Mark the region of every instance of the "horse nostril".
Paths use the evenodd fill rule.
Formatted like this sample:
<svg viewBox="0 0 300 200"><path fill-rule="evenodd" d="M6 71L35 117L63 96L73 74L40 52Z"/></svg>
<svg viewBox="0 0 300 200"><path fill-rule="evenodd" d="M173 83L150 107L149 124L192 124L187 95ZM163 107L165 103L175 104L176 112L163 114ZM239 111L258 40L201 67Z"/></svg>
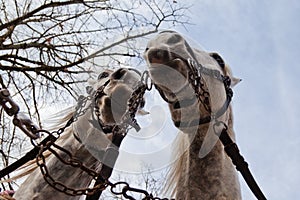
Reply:
<svg viewBox="0 0 300 200"><path fill-rule="evenodd" d="M157 49L153 49L151 50L150 50L148 54L149 62L152 63L163 63L165 61L169 60L169 52L167 50Z"/></svg>
<svg viewBox="0 0 300 200"><path fill-rule="evenodd" d="M122 78L126 72L126 70L124 69L119 69L116 71L111 75L113 79L118 80Z"/></svg>

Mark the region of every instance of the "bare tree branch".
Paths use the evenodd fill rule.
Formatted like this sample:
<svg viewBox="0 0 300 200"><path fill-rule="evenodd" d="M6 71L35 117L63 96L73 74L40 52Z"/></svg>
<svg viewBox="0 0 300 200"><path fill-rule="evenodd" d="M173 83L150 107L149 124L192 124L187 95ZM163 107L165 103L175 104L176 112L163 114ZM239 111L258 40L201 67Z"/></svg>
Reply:
<svg viewBox="0 0 300 200"><path fill-rule="evenodd" d="M42 120L40 115L42 106L46 104L59 103L65 104L79 97L82 86L89 78L93 78L97 72L103 68L116 68L122 65L137 67L143 63L142 55L146 37L158 31L161 27L166 28L185 24L188 20L185 14L186 7L178 3L174 4L169 0L162 1L158 0L130 0L126 1L112 0L18 0L10 1L0 0L0 75L2 76L4 85L8 88L14 99L19 105L22 111L28 112L31 117L37 120L40 125ZM0 153L2 157L2 166L11 162L13 149L22 149L25 137L13 128L10 120L0 107L1 121ZM23 144L18 147L18 143Z"/></svg>

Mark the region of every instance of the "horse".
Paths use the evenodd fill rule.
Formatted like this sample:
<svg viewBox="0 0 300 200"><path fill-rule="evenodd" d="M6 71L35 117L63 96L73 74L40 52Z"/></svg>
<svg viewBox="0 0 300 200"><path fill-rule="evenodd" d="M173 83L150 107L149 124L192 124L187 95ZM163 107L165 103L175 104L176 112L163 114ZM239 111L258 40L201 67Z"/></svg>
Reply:
<svg viewBox="0 0 300 200"><path fill-rule="evenodd" d="M241 193L237 173L230 159L226 154L218 136L223 127L226 126L231 137L234 138L232 109L228 102L226 90L224 88L223 78L227 76L229 80L228 87L232 87L241 80L232 76L231 70L219 54L207 52L191 47L185 38L175 31L163 31L148 42L144 54L152 81L162 98L168 103L173 123L180 131L173 146L173 156L174 164L170 167L169 174L166 185L166 192L180 200L185 199L191 200L195 199L234 200L241 200Z"/></svg>
<svg viewBox="0 0 300 200"><path fill-rule="evenodd" d="M110 127L120 124L123 116L127 108L127 102L131 95L134 89L138 85L141 76L138 71L130 68L120 68L116 71L108 70L104 70L92 84L86 88L89 95L96 98L89 98L85 105L80 105L82 111L78 117L74 108L68 110L62 119L60 124L64 124L73 117L77 119L68 127L64 131L59 139L55 143L71 153L72 157L82 162L87 167L96 171L101 168L101 162L106 148L111 142L112 136ZM13 197L19 200L26 200L31 199L40 200L49 199L47 200L56 199L72 200L80 199L80 196L71 196L63 192L59 192L48 184L45 180L39 168L36 168L21 185L16 192ZM66 165L57 158L57 156L51 154L46 160L47 170L54 180L70 188L85 188L89 186L93 178L79 168ZM66 157L65 153L57 152L62 157ZM102 92L97 92L100 87ZM106 129L102 129L105 125Z"/></svg>

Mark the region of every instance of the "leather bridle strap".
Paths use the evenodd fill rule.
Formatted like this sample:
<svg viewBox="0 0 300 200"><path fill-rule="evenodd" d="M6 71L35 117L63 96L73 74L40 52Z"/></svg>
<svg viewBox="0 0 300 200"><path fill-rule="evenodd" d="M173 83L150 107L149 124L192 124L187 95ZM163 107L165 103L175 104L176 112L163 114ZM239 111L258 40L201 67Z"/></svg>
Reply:
<svg viewBox="0 0 300 200"><path fill-rule="evenodd" d="M226 99L223 105L217 112L203 118L192 120L194 121L188 122L184 122L180 121L174 122L174 124L178 129L178 127L185 128L189 127L196 126L208 123L215 119L217 119L223 115L227 110L229 106L232 99L233 93L230 87L230 81L229 76L227 80L226 77L223 82L224 82L224 84L226 92ZM175 102L175 104L173 104L173 107L179 108L183 106L179 103L181 102ZM188 104L184 104L182 105L186 105ZM178 104L180 105L177 105Z"/></svg>
<svg viewBox="0 0 300 200"><path fill-rule="evenodd" d="M244 179L251 190L258 200L266 200L266 198L256 182L254 178L249 169L248 164L240 153L237 145L232 140L228 134L226 125L225 127L220 134L219 138L222 143L224 147L224 149L227 154L231 159L233 164L235 165L237 170L241 173Z"/></svg>

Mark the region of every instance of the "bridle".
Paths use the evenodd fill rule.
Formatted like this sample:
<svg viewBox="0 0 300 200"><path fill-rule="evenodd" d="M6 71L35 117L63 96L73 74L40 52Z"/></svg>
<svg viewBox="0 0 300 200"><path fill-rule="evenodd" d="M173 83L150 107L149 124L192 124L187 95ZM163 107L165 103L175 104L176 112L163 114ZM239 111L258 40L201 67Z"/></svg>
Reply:
<svg viewBox="0 0 300 200"><path fill-rule="evenodd" d="M111 175L116 161L119 153L118 149L122 141L125 137L130 127L135 128L137 132L141 129L135 118L135 114L139 106L144 103L143 101L143 97L146 90L152 88L148 88L147 85L142 82L144 78L146 73L141 74L140 72L135 69L131 68L127 68L128 70L136 72L141 78L140 82L139 82L131 95L130 99L128 100L126 113L123 116L120 125L105 125L100 116L100 112L97 103L103 96L107 95L104 91L105 87L110 83L110 79L109 79L93 93L94 99L93 104L94 112L97 117L93 117L92 124L94 124L94 127L99 127L105 134L112 133L112 140L110 144L107 148L103 158L101 170L96 180L95 179L94 187L105 184ZM90 200L99 199L102 193L102 189L94 192L94 194L86 196L86 200ZM125 196L127 192L124 190ZM118 183L114 184L118 186Z"/></svg>
<svg viewBox="0 0 300 200"><path fill-rule="evenodd" d="M95 91L91 90L90 88L89 93L89 94L92 98L92 102L90 106L93 110L92 115L92 120L89 120L90 123L95 127L106 134L112 133L114 128L117 125L108 125L104 123L101 119L100 109L98 105L98 101L104 96L108 96L104 91L105 88L111 81L110 77L109 79ZM139 71L133 68L127 68L127 70L132 71L136 73L141 77L142 75ZM133 127L137 127L137 125L131 124ZM98 75L101 76L101 75L102 74Z"/></svg>
<svg viewBox="0 0 300 200"><path fill-rule="evenodd" d="M179 109L193 104L197 100L199 100L209 114L208 116L188 122L177 121L173 123L177 128L179 127L183 128L205 124L210 122L215 119L217 119L223 115L227 110L229 106L232 99L233 93L232 89L230 88L231 80L229 76L224 76L219 70L211 69L205 67L198 62L192 49L186 41L185 43L187 49L191 56L190 58L185 58L177 54L175 56L185 62L186 66L188 66L188 84L183 87L180 91L176 92L177 94L179 93L191 85L195 93L195 98L171 101L167 98L162 90L159 86L154 83L155 87L159 92L162 97L167 103L172 104L174 109ZM226 93L226 99L222 107L217 110L216 112L212 113L211 107L209 99L209 94L208 89L205 82L203 78L203 74L207 75L223 83ZM174 92L171 96L177 96Z"/></svg>
<svg viewBox="0 0 300 200"><path fill-rule="evenodd" d="M260 189L249 169L248 164L241 155L237 146L231 138L228 133L228 129L227 125L223 122L218 120L227 110L229 106L232 99L233 93L231 87L231 80L229 76L225 76L218 70L211 69L207 68L200 64L197 60L194 51L190 46L185 40L185 45L190 56L191 57L185 58L180 55L176 54L175 56L185 62L186 66L188 66L188 84L183 87L178 93L184 89L190 84L195 92L196 98L171 101L167 98L161 88L157 84L153 83L163 99L168 103L172 105L174 109L178 109L194 104L196 100L200 101L206 110L206 111L211 114L203 118L193 120L192 122L187 122L175 121L174 124L177 128L185 128L193 126L197 126L209 123L213 121L213 129L216 135L218 136L224 147L224 149L227 154L231 159L236 168L242 175L247 184L251 190L258 200L266 200L266 198ZM226 95L226 99L222 107L217 110L216 112L212 113L211 109L211 105L209 99L209 94L207 86L204 80L203 75L207 75L223 83L225 89ZM224 68L224 63L220 57L215 55L211 55L218 63L221 68ZM225 126L220 133L214 128L221 125ZM174 33L173 31L164 31L160 33L170 32ZM170 94L173 96L176 96L175 92Z"/></svg>

